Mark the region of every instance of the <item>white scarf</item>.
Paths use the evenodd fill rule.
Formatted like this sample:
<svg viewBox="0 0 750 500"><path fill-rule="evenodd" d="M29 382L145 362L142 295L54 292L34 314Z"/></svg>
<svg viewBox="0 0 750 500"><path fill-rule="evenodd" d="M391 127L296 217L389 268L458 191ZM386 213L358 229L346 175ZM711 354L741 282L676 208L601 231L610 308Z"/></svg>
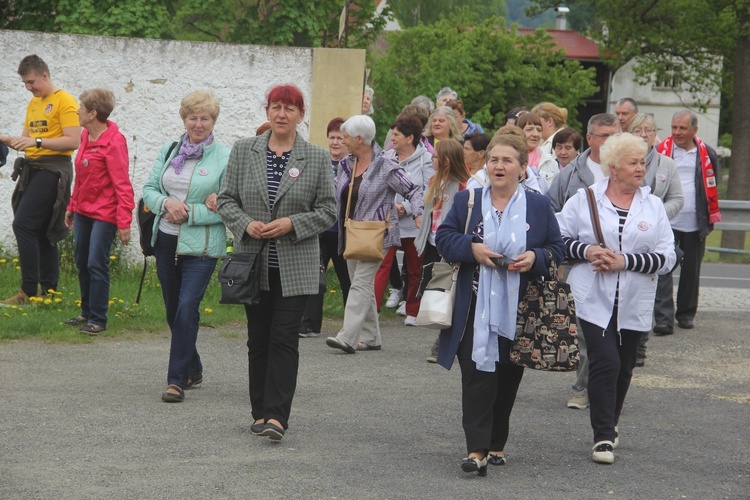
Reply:
<svg viewBox="0 0 750 500"><path fill-rule="evenodd" d="M475 312L472 359L480 371L495 372L495 363L499 361L498 335L512 340L515 338L516 319L520 281L520 273L503 268L494 268L481 265L480 270ZM483 236L484 242L492 251L514 259L526 250L526 194L522 186L518 186L516 192L511 198L500 221L496 217L490 194L491 187L487 185L483 190L482 197Z"/></svg>

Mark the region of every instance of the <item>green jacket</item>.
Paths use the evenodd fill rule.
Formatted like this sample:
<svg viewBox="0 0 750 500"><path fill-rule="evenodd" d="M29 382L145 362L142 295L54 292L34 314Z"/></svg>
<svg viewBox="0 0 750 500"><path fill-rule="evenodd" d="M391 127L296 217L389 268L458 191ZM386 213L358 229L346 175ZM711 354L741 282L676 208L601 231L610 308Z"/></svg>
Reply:
<svg viewBox="0 0 750 500"><path fill-rule="evenodd" d="M328 152L307 142L298 135L295 142L277 193L272 217L269 206L266 160L267 146L271 131L260 136L242 139L236 142L229 158L227 172L219 196L217 210L234 237L234 247L236 252L258 252L263 240L251 238L245 230L250 222L257 220L267 223L279 218L290 217L294 229L276 240L283 297L318 294L320 256L318 235L330 227L336 219L333 180L331 176L331 162ZM261 255L261 288L269 291L267 265L268 244Z"/></svg>
<svg viewBox="0 0 750 500"><path fill-rule="evenodd" d="M215 142L204 148L204 155L194 168L185 202L189 207L189 218L181 224L178 238L177 255L220 257L226 254L226 229L219 215L206 207L205 201L209 194L219 192L224 175L230 151L228 147ZM159 156L155 160L151 173L143 189L144 204L156 215L153 228L152 246L156 241L159 223L164 214L162 208L168 196L162 184L162 177L171 160L178 154L179 146L175 147L169 158L165 158L172 143L168 142L162 146Z"/></svg>

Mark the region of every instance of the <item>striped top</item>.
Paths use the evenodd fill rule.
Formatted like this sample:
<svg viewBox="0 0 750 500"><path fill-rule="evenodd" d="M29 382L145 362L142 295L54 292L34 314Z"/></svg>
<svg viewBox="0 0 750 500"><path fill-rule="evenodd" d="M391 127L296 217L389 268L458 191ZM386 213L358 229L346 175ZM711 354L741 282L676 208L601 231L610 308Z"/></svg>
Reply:
<svg viewBox="0 0 750 500"><path fill-rule="evenodd" d="M272 216L273 216L275 202L280 183L285 171L286 166L290 157L291 150L283 152L281 156L277 156L276 153L267 147L266 160L268 188L269 206ZM268 266L272 268L279 268L279 263L275 240L269 241Z"/></svg>
<svg viewBox="0 0 750 500"><path fill-rule="evenodd" d="M647 274L653 274L665 264L666 258L664 255L654 252L646 253L622 253L625 260L625 270ZM586 260L586 252L591 245L586 244L569 237L562 237L567 248L567 252L569 257L576 260ZM618 227L619 245L621 251L622 245L622 235L629 211L615 206L618 216L619 222ZM619 277L618 282L615 299L615 307L618 303L619 293Z"/></svg>

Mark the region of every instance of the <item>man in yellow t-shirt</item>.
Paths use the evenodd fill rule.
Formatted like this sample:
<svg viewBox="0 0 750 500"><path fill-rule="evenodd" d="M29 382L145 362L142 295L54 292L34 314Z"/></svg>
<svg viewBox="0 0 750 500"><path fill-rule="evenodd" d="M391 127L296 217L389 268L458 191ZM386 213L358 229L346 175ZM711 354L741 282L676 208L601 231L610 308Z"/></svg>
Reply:
<svg viewBox="0 0 750 500"><path fill-rule="evenodd" d="M11 200L14 213L13 230L17 240L22 279L21 289L12 297L1 302L7 304L27 304L30 297L44 295L48 289L57 289L59 276L59 258L57 243L67 235L68 231L64 223L64 214L69 200L73 169L71 157L80 144L81 130L77 114L78 104L70 94L56 88L51 80L48 65L38 55L29 55L21 61L18 71L26 87L34 96L28 105L22 136L10 136L0 135L0 142L19 151L24 151L25 157L16 158L12 177L17 183Z"/></svg>

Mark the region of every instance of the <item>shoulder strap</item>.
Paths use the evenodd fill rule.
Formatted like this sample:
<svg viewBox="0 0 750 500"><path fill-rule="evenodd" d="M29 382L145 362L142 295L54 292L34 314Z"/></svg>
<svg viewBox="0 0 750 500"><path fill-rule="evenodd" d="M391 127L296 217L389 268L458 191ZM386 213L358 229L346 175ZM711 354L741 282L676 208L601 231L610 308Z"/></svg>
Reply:
<svg viewBox="0 0 750 500"><path fill-rule="evenodd" d="M468 234L471 216L473 210L474 204L474 196L475 194L474 189L469 189L468 209L467 216L465 224L465 229L463 233Z"/></svg>
<svg viewBox="0 0 750 500"><path fill-rule="evenodd" d="M169 158L171 154L177 145L178 143L178 141L174 141L168 150L164 160L166 164L166 162Z"/></svg>
<svg viewBox="0 0 750 500"><path fill-rule="evenodd" d="M355 156L354 165L350 174L350 182L347 203L345 215L345 219L348 219L350 214L350 208L352 193L354 178L356 173L357 165L357 159Z"/></svg>
<svg viewBox="0 0 750 500"><path fill-rule="evenodd" d="M599 215L594 192L591 187L587 187L586 192L590 215L593 229L599 246L605 248L603 233L601 227Z"/></svg>

